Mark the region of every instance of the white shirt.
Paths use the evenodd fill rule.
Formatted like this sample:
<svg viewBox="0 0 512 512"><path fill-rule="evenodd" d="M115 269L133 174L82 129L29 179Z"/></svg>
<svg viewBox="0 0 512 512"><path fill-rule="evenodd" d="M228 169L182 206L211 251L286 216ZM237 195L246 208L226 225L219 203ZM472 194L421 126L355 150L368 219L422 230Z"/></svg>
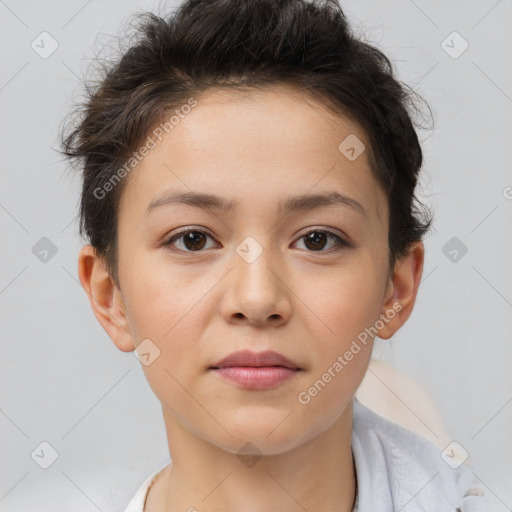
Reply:
<svg viewBox="0 0 512 512"><path fill-rule="evenodd" d="M479 484L470 467L463 465L454 469L446 463L437 447L422 437L376 414L354 398L353 403L353 417L352 450L355 463L357 479L357 494L354 512L490 512L483 488ZM124 512L142 512L150 486L169 463L158 469L145 480L128 505Z"/></svg>

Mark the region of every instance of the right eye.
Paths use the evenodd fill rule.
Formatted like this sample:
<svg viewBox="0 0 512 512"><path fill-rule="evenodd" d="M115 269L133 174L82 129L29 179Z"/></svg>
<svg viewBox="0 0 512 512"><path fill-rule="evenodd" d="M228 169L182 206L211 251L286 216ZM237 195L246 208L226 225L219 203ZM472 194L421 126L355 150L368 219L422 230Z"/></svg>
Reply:
<svg viewBox="0 0 512 512"><path fill-rule="evenodd" d="M185 252L201 252L205 247L207 238L214 239L207 233L197 229L190 229L190 228L175 234L165 241L163 245L170 247L176 248L175 241L181 242L181 247L177 247L178 250Z"/></svg>

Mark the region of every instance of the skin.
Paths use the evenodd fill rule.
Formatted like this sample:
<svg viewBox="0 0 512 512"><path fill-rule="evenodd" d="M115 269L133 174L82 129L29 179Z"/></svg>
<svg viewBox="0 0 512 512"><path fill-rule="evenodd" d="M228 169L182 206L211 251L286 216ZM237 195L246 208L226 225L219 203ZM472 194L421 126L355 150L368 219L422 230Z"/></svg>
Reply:
<svg viewBox="0 0 512 512"><path fill-rule="evenodd" d="M368 146L366 134L357 124L326 109L320 101L283 86L256 92L210 90L198 97L198 106L144 158L128 179L120 203L118 225L118 288L107 272L103 261L89 244L79 254L79 276L96 317L120 351L132 351L142 340L150 339L161 353L149 366L142 365L148 382L161 403L172 461L152 486L146 504L145 511L262 512L270 510L351 511L357 485L351 449L352 399L365 374L371 355L371 341L307 404L299 403L298 394L308 389L347 350L360 333L400 302L401 310L378 331L381 338L388 339L403 325L412 311L423 267L424 247L420 241L390 270L388 262L388 209L386 196L371 172L367 150L351 162L337 148L349 134L354 134ZM241 349L278 351L303 369L277 388L258 391L244 389L224 379L208 368L226 355ZM276 206L284 197L335 190L361 203L366 214L343 204L281 215ZM212 193L240 203L231 213L176 204L158 207L146 214L147 205L172 190ZM210 235L201 243L186 245L183 237L175 239L173 247L164 244L172 235L189 226ZM249 264L235 250L250 235L263 250L259 257ZM352 243L352 247L341 246L328 234L315 245L304 240L305 234L327 228ZM251 468L242 463L236 453L249 441L261 458Z"/></svg>

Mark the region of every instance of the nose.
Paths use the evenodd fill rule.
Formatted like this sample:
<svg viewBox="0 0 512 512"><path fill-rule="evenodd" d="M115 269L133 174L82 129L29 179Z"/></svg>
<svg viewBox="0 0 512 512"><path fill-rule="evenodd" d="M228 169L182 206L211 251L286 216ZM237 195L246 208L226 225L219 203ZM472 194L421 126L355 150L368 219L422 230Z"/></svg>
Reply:
<svg viewBox="0 0 512 512"><path fill-rule="evenodd" d="M228 323L246 323L258 326L279 326L288 322L291 314L291 306L290 297L292 293L290 285L290 278L284 265L280 264L276 258L272 258L269 250L263 250L255 260L245 259L236 252L232 261L233 267L225 283L225 288L221 305L221 313Z"/></svg>

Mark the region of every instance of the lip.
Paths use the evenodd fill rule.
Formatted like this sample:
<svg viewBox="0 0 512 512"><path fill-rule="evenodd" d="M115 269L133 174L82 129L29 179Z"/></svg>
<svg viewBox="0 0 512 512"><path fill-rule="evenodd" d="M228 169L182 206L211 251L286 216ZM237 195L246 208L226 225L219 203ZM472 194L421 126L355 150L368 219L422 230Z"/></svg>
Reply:
<svg viewBox="0 0 512 512"><path fill-rule="evenodd" d="M281 354L271 351L256 353L248 351L240 351L234 353L219 361L214 365L210 369L224 378L246 389L261 390L277 387L293 377L302 370L293 362Z"/></svg>
<svg viewBox="0 0 512 512"><path fill-rule="evenodd" d="M272 351L266 351L255 353L248 350L243 350L231 354L214 364L211 368L216 369L234 367L251 367L255 368L260 367L281 367L296 370L302 370L295 363L279 353Z"/></svg>

